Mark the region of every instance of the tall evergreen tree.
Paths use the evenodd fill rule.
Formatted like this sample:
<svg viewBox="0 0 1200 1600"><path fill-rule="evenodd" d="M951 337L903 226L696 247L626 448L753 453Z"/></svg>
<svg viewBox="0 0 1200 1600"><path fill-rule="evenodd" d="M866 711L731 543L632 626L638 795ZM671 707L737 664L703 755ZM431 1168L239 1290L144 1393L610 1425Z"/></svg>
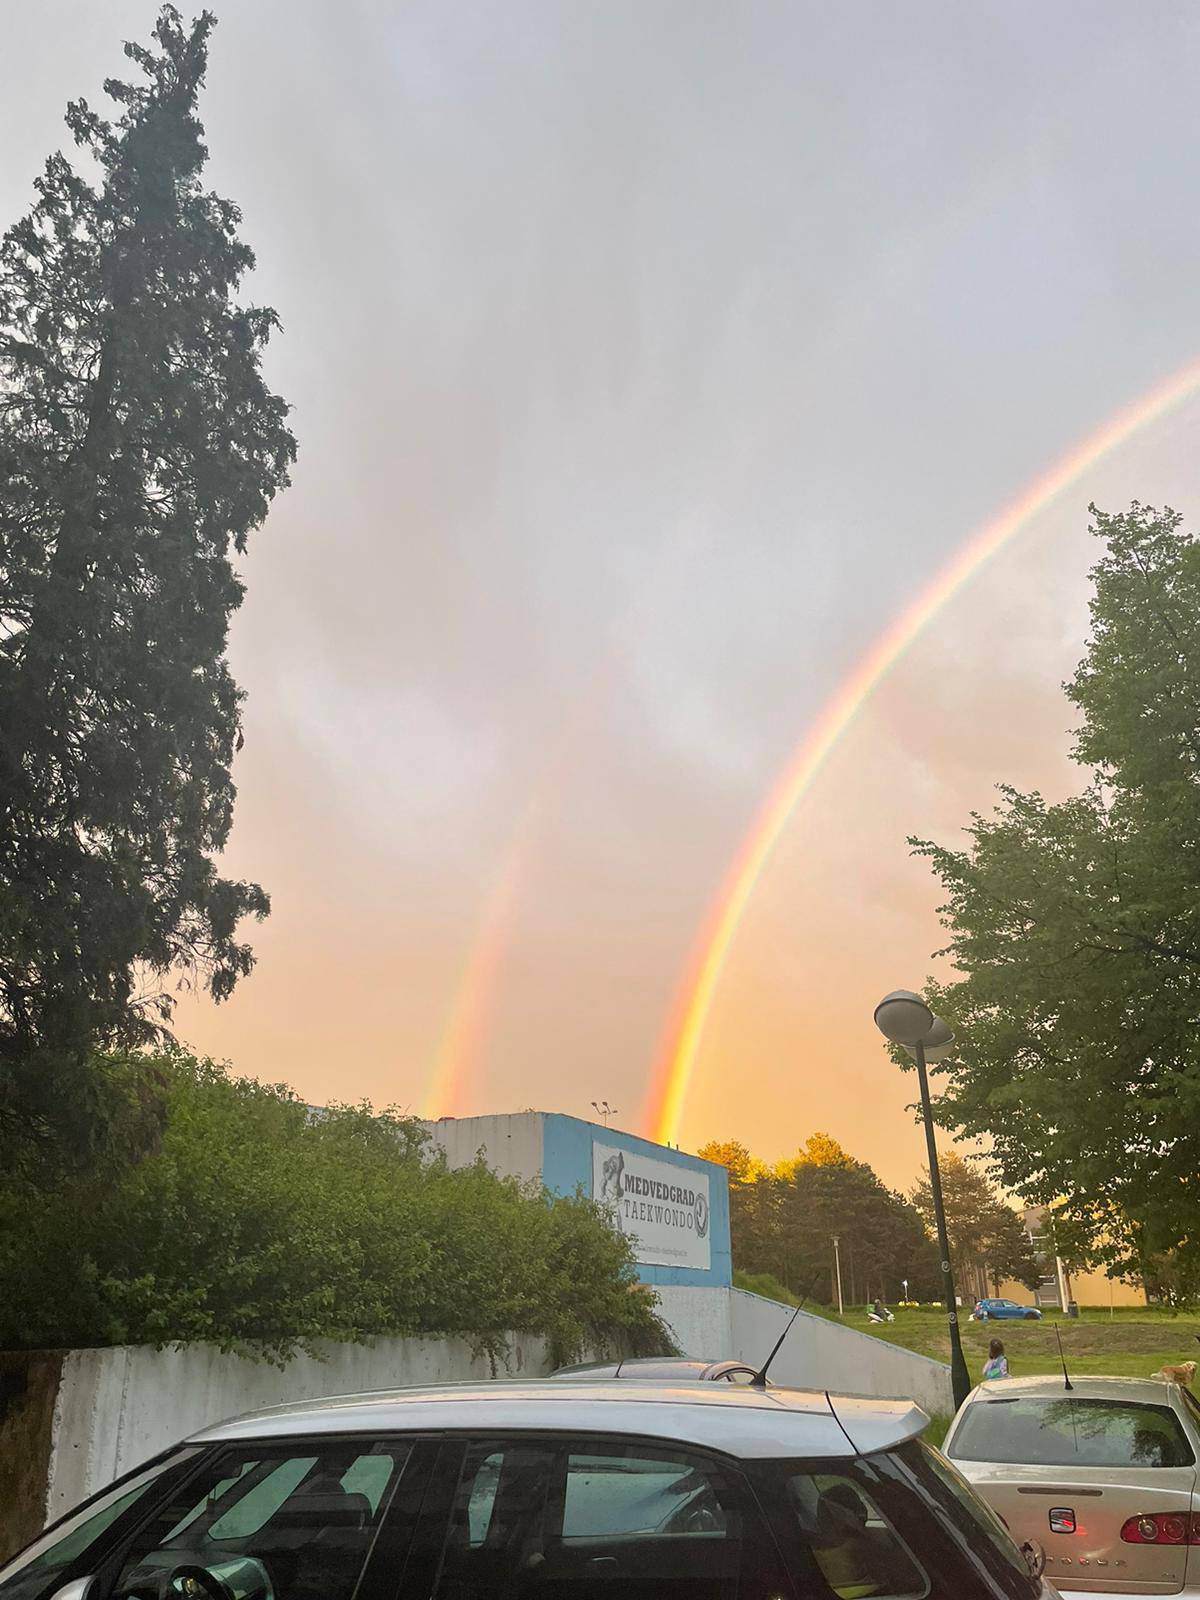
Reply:
<svg viewBox="0 0 1200 1600"><path fill-rule="evenodd" d="M232 756L240 740L240 700L225 657L228 621L244 592L230 561L264 517L296 454L285 403L263 383L260 354L276 322L273 311L240 305L234 296L254 257L238 236L239 210L200 185L207 152L196 111L214 19L207 12L188 28L173 5L163 7L150 48L127 44L139 81L104 84L120 111L110 123L79 100L67 108L67 126L89 159L86 175L55 153L36 183L36 202L0 243L0 1134L49 1137L73 1106L81 1128L95 1111L87 1062L95 1046L139 1044L170 1022L174 975L203 983L221 1000L252 967L252 952L238 937L239 920L269 910L262 888L221 878L214 861L228 838L233 812Z"/></svg>

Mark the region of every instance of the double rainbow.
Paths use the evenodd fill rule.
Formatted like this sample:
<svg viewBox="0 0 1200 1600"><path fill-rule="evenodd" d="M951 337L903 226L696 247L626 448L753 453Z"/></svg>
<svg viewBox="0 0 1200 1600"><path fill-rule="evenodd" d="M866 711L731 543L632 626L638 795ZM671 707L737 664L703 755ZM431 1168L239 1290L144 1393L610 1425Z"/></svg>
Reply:
<svg viewBox="0 0 1200 1600"><path fill-rule="evenodd" d="M773 850L833 749L876 689L937 614L1022 528L1104 457L1192 397L1200 387L1200 362L1196 360L1110 419L1022 491L1000 514L972 535L887 631L873 644L831 696L784 769L739 848L703 927L677 995L641 1124L660 1142L677 1143L684 1109L710 1012L723 970L743 918Z"/></svg>

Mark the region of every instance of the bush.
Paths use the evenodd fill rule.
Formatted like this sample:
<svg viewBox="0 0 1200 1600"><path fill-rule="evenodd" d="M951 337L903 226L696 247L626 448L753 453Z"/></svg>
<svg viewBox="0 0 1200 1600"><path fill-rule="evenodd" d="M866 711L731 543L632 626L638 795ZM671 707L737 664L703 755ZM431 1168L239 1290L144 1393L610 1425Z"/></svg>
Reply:
<svg viewBox="0 0 1200 1600"><path fill-rule="evenodd" d="M650 1295L638 1293L630 1243L584 1197L551 1197L537 1186L499 1177L482 1162L456 1171L428 1152L424 1132L413 1121L368 1106L337 1106L315 1117L290 1089L234 1078L216 1064L176 1054L162 1059L166 1121L158 1151L108 1183L66 1179L48 1191L11 1181L0 1189L0 1347L23 1348L204 1341L279 1361L322 1340L357 1341L385 1335L460 1334L499 1359L509 1330L543 1335L560 1363L592 1348L655 1354L669 1344Z"/></svg>

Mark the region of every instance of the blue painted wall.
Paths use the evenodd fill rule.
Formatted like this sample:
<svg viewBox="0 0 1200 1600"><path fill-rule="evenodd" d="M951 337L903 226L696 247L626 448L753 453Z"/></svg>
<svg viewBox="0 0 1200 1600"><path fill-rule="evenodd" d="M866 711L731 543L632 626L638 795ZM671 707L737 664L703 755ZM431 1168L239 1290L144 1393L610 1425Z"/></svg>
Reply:
<svg viewBox="0 0 1200 1600"><path fill-rule="evenodd" d="M548 1113L544 1117L543 1146L543 1182L554 1193L571 1194L581 1187L585 1194L592 1195L593 1141L653 1158L690 1172L707 1174L709 1179L711 1263L709 1270L661 1265L639 1265L638 1274L644 1282L661 1285L728 1286L732 1280L728 1175L724 1167L620 1131L564 1115Z"/></svg>

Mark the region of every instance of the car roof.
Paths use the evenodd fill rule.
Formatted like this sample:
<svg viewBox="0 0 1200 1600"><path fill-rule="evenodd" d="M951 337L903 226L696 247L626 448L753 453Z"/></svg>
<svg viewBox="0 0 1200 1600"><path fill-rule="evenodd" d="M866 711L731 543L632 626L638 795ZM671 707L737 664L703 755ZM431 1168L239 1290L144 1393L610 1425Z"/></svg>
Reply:
<svg viewBox="0 0 1200 1600"><path fill-rule="evenodd" d="M1160 1379L1107 1376L1071 1376L1071 1390L1077 1398L1103 1398L1160 1405L1177 1386ZM969 1398L974 1399L1012 1398L1019 1395L1033 1398L1061 1396L1065 1392L1062 1374L1045 1374L1037 1376L1015 1377L987 1381L980 1384Z"/></svg>
<svg viewBox="0 0 1200 1600"><path fill-rule="evenodd" d="M821 1392L694 1382L654 1383L642 1379L566 1380L532 1382L518 1380L422 1387L338 1396L270 1408L231 1420L191 1436L198 1443L293 1437L299 1435L448 1431L495 1432L528 1431L634 1435L711 1448L739 1457L848 1457L889 1449L921 1433L929 1418L913 1401L844 1396L829 1398Z"/></svg>

